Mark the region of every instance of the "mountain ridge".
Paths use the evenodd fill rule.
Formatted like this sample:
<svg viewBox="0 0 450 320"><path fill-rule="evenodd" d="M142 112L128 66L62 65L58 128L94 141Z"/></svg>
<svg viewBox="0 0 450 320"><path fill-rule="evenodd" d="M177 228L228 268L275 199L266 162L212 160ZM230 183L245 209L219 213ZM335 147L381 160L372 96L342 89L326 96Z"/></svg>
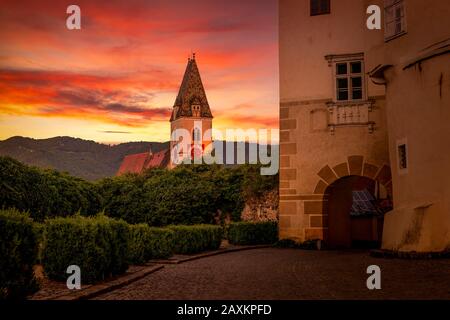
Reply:
<svg viewBox="0 0 450 320"><path fill-rule="evenodd" d="M66 136L61 136L44 139L37 139L19 136L14 136L0 142L0 156L9 156L26 164L44 168L51 168L61 171L89 180L95 180L115 175L124 157L129 154L147 152L151 150L154 152L169 148L169 142L128 142L115 145L109 145L88 140Z"/></svg>
<svg viewBox="0 0 450 320"><path fill-rule="evenodd" d="M44 139L37 139L19 136L15 136L4 140L0 140L0 156L8 156L28 165L44 168L50 168L92 181L107 177L115 176L125 156L132 154L148 152L151 150L154 153L170 148L170 142L149 142L145 141L135 142L129 142L112 145L66 136L60 136ZM215 141L214 143L223 143L223 162L228 164L227 157L228 150L234 149L234 154L229 156L234 158L232 165L237 162L237 146L236 142L228 141ZM249 157L250 145L256 144L259 149L259 144L245 142L245 159L248 163Z"/></svg>

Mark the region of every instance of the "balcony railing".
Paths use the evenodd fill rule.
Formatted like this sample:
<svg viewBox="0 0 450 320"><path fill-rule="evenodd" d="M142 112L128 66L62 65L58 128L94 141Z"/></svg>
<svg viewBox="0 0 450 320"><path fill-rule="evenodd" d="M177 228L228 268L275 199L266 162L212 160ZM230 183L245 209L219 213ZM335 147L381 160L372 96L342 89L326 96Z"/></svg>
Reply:
<svg viewBox="0 0 450 320"><path fill-rule="evenodd" d="M337 127L352 126L367 126L370 134L374 129L375 122L370 120L370 114L372 111L373 101L351 101L349 102L332 102L328 103L329 120L328 125L331 134L334 134Z"/></svg>

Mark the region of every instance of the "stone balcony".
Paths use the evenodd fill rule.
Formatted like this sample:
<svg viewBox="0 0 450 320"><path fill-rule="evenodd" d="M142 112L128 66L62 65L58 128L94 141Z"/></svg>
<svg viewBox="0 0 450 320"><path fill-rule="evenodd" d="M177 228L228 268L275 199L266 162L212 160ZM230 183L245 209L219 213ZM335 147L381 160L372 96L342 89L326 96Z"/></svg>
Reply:
<svg viewBox="0 0 450 320"><path fill-rule="evenodd" d="M374 101L370 100L363 101L356 101L334 102L327 102L328 114L328 127L331 134L334 134L337 127L346 127L357 126L359 127L364 126L368 128L369 133L372 133L374 130L375 122L370 119L371 114Z"/></svg>

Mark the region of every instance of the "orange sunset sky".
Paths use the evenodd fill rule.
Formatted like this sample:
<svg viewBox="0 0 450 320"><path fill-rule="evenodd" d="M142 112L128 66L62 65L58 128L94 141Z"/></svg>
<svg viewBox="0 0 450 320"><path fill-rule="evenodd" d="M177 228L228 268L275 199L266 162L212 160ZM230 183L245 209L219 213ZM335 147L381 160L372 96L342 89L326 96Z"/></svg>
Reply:
<svg viewBox="0 0 450 320"><path fill-rule="evenodd" d="M236 128L278 128L278 59L277 0L206 0L80 1L18 1L0 0L0 140L18 135L36 138L46 138L64 135L108 143L131 141L168 141L170 134L169 116L191 51L196 52L196 58L214 118L213 126L217 129ZM76 3L81 9L81 30L66 30L66 7Z"/></svg>

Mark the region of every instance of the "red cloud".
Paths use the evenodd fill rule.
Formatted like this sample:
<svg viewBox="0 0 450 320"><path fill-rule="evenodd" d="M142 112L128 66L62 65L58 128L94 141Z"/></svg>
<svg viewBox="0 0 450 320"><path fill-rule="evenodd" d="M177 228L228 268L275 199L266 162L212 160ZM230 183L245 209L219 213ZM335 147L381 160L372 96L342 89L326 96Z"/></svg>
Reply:
<svg viewBox="0 0 450 320"><path fill-rule="evenodd" d="M0 70L0 112L3 113L19 115L79 117L96 119L128 126L143 126L154 120L167 120L170 115L170 107L162 108L154 107L150 104L153 96L150 90L176 90L174 85L148 80L137 84L128 78L99 76L58 72L14 70Z"/></svg>
<svg viewBox="0 0 450 320"><path fill-rule="evenodd" d="M191 50L198 52L199 65L205 87L218 96L229 98L237 85L241 92L264 92L261 103L267 104L267 92L273 91L273 98L269 101L276 101L277 71L277 0L248 0L244 1L226 0L173 0L169 1L151 0L107 1L77 0L82 16L82 30L70 31L65 28L67 1L58 0L46 1L6 1L2 2L0 16L0 114L70 117L93 119L133 127L147 126L153 121L167 121L170 114L170 107L180 84L188 55ZM273 118L239 117L231 112L220 115L224 122L253 121L258 126L273 126L277 117L277 104L264 107L273 109ZM216 107L227 106L228 101L211 101Z"/></svg>

